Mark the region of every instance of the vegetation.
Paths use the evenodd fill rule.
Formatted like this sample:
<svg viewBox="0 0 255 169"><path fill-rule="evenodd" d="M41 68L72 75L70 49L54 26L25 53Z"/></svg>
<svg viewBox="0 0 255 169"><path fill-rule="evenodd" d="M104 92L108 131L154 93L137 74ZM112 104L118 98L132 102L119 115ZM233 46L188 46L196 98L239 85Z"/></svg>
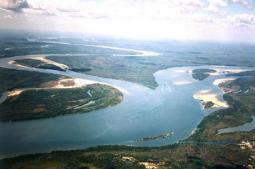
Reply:
<svg viewBox="0 0 255 169"><path fill-rule="evenodd" d="M203 119L203 121L198 125L198 129L196 133L189 138L189 140L210 141L217 140L240 141L246 139L251 141L254 134L255 136L255 130L248 132L244 132L228 134L217 134L219 129L230 127L238 126L246 123L252 121L252 115L255 115L255 107L254 103L255 97L255 77L241 77L230 83L227 83L221 87L233 88L232 92L224 95L224 100L226 100L229 105L229 108L220 110L212 113Z"/></svg>
<svg viewBox="0 0 255 169"><path fill-rule="evenodd" d="M169 168L180 169L186 168L193 169L205 168L206 169L240 169L245 168L252 162L248 160L251 154L249 151L240 151L240 147L236 145L216 145L194 144L180 144L157 148L139 148L120 146L116 146L98 147L85 150L67 151L58 151L47 154L27 155L14 158L6 159L0 161L0 165L2 169L42 169L40 168L48 169L52 168L57 169L147 169L165 169Z"/></svg>
<svg viewBox="0 0 255 169"><path fill-rule="evenodd" d="M0 81L1 79L0 88L0 93L13 90L20 89L24 90L21 94L8 97L0 106L0 121L12 121L34 119L52 117L65 114L87 112L102 108L119 103L122 99L122 93L116 89L109 86L98 84L93 84L80 88L52 89L47 89L47 87L55 83L61 79L65 79L70 77L59 75L50 74L18 70L14 70L10 69L0 68Z"/></svg>
<svg viewBox="0 0 255 169"><path fill-rule="evenodd" d="M255 66L254 54L255 54L254 46L244 45L246 46L231 44L232 45L224 44L210 43L202 42L204 43L189 42L189 43L173 41L145 42L127 40L89 37L86 36L86 42L79 36L63 36L69 38L60 38L56 39L54 44L49 41L53 41L43 37L51 36L56 37L57 33L46 35L41 35L39 40L33 40L38 38L38 31L36 34L30 33L0 32L0 57L10 57L23 55L44 54L46 56L49 54L54 54L54 56L49 56L50 59L66 65L75 71L102 77L124 80L137 83L150 88L156 88L157 84L153 75L156 71L172 67L206 65L242 66ZM116 50L96 47L85 45L101 45L126 48L156 51L162 55L150 57L133 56L136 52ZM67 45L71 43L76 44L77 45ZM56 43L57 40L61 43Z"/></svg>
<svg viewBox="0 0 255 169"><path fill-rule="evenodd" d="M20 70L16 70L10 69L0 68L0 82L1 80L0 87L0 94L6 91L9 91L14 89L27 88L41 87L45 85L43 84L52 81L56 81L60 79L67 78L67 76L58 75L35 72Z"/></svg>
<svg viewBox="0 0 255 169"><path fill-rule="evenodd" d="M195 79L200 81L205 79L210 76L210 73L213 73L217 71L210 69L195 69L193 70L192 71L192 77Z"/></svg>
<svg viewBox="0 0 255 169"><path fill-rule="evenodd" d="M187 168L191 169L204 168L254 168L255 164L254 146L242 148L238 143L244 140L252 141L255 134L255 130L245 132L241 132L218 134L218 130L223 128L237 126L249 122L254 114L254 73L251 72L248 74L239 73L240 78L224 86L233 90L235 92L225 94L224 99L229 103L230 107L226 109L217 111L205 117L199 125L195 133L178 144L155 148L144 148L121 146L106 146L73 151L61 151L42 154L27 155L0 160L0 168L7 169L52 169L56 168L63 169L119 169L154 168L158 169L171 168ZM63 63L75 70L89 74L99 76L126 80L144 85L151 88L158 87L152 74L158 70L176 66L205 65L251 66L255 65L254 54L254 46L243 47L238 44L234 47L223 44L190 44L175 42L139 43L135 42L125 43L121 41L111 43L101 39L92 43L102 44L106 44L110 46L126 46L139 49L150 48L154 51L159 51L162 55L155 57L151 57L117 56L116 54L133 54L132 52L128 52L75 45L54 44L43 42L30 42L23 38L10 39L0 38L0 57L10 57L20 55L34 54L43 53L48 54L52 53L63 54L69 53L78 54L84 53L92 55L76 56L50 56L49 58L58 62ZM0 68L0 76L1 82L0 86L1 92L18 88L37 87L48 81L55 81L62 76L23 71L9 70ZM34 93L39 91L42 95L36 97L42 97L49 96L48 90L40 90L38 91L27 91L18 97L10 101L16 102L15 99L20 103L28 98L27 96L36 94ZM202 73L196 78L199 80L207 77L209 73ZM73 42L73 39L58 39L64 42ZM59 97L66 92L61 91ZM56 95L59 92L53 90Z"/></svg>
<svg viewBox="0 0 255 169"><path fill-rule="evenodd" d="M52 117L67 114L87 112L102 108L119 103L122 99L122 93L116 89L109 86L98 84L92 84L84 87L78 88L56 89L43 89L27 90L23 92L17 96L8 97L0 106L0 121L10 121L25 120L43 118Z"/></svg>
<svg viewBox="0 0 255 169"><path fill-rule="evenodd" d="M255 107L253 103L255 95L254 91L251 91L247 93L242 92L238 93L232 92L223 96L230 106L229 108L217 111L205 117L199 125L197 130L193 135L177 144L155 148L151 148L120 146L100 146L95 148L91 148L83 150L67 151L60 151L43 154L27 155L1 160L0 165L3 169L33 168L34 169L44 168L75 169L114 169L112 168L125 169L138 169L142 168L147 169L151 168L160 169L173 168L180 169L184 168L195 169L201 168L210 169L230 169L253 168L255 165L255 147L251 143L255 134L255 130L245 132L241 132L218 134L217 131L222 128L237 126L246 123L251 120L251 115L254 115L254 109ZM240 146L242 140L248 141L249 145ZM232 82L231 83L236 85L240 79ZM253 85L248 87L252 89Z"/></svg>
<svg viewBox="0 0 255 169"><path fill-rule="evenodd" d="M53 60L59 63L62 63L69 66L71 70L92 75L101 77L117 79L129 81L141 84L148 87L152 88L156 88L157 84L153 75L153 73L160 69L161 69L162 64L157 65L157 62L151 63L154 61L150 61L146 58L129 56L105 56L89 55L84 56L50 56L46 58ZM75 59L72 58L75 57Z"/></svg>
<svg viewBox="0 0 255 169"><path fill-rule="evenodd" d="M23 66L38 68L43 69L50 69L62 71L66 71L67 70L59 66L45 62L41 60L33 59L20 59L18 60L14 60L15 63Z"/></svg>
<svg viewBox="0 0 255 169"><path fill-rule="evenodd" d="M250 70L252 71L246 71L238 73L230 74L226 75L229 76L240 76L238 77L247 76L255 76L255 70Z"/></svg>
<svg viewBox="0 0 255 169"><path fill-rule="evenodd" d="M42 60L36 59L16 59L18 60L14 60L14 64L18 64L23 66L36 68L45 69L49 69L61 71L67 71L68 69L73 71L80 72L86 72L92 70L88 68L76 68L70 69L67 67L63 67L53 64L47 62Z"/></svg>
<svg viewBox="0 0 255 169"><path fill-rule="evenodd" d="M74 45L70 46L65 44L50 43L50 40L46 38L42 38L43 37L52 36L56 36L56 32L53 34L49 35L43 34L39 35L41 38L37 41L39 32L37 32L34 34L30 32L20 32L22 31L17 32L9 31L11 32L2 31L1 29L0 34L0 58L10 57L17 56L25 55L44 54L68 54L66 53L79 54L83 53L90 54L99 54L97 55L107 54L105 55L115 52L119 54L132 54L135 52L118 51L111 49L105 49L94 47L82 45ZM84 41L79 39L81 38L79 35L78 39L76 38L60 38L58 39L67 44L72 42L81 44L85 42Z"/></svg>
<svg viewBox="0 0 255 169"><path fill-rule="evenodd" d="M215 105L212 101L208 101L208 102L203 103L203 105L205 109L209 109L213 107Z"/></svg>

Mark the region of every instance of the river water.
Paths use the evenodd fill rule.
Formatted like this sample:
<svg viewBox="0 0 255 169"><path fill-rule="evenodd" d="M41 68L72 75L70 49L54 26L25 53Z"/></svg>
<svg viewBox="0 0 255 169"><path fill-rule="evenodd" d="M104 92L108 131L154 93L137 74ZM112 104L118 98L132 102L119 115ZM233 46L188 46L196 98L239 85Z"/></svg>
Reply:
<svg viewBox="0 0 255 169"><path fill-rule="evenodd" d="M191 70L197 68L214 68L214 66L201 66L199 67L189 67L171 68L159 71L154 74L156 80L159 86L154 90L145 87L134 83L118 80L104 78L87 75L70 71L63 72L52 70L45 70L32 68L27 70L66 75L76 78L80 78L94 80L124 89L124 100L118 105L86 113L68 115L51 118L18 122L0 122L0 158L4 157L30 153L48 152L52 150L77 149L91 147L91 146L115 144L139 146L159 146L174 143L189 136L203 118L205 116L213 110L203 110L199 102L192 97L197 91L210 89L222 99L222 92L218 87L212 84L214 80L226 76L223 74L212 76L202 81L197 81L192 78L191 74ZM164 139L145 141L136 141L145 137L156 136L167 132L175 132L172 136ZM7 64L7 62L15 58L0 59L0 67L19 69L28 69Z"/></svg>

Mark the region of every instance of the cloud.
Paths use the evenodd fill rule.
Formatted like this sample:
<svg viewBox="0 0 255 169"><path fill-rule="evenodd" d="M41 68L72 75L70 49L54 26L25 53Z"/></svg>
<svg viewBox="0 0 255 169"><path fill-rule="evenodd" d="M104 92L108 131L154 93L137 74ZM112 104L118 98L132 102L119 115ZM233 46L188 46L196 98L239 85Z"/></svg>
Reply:
<svg viewBox="0 0 255 169"><path fill-rule="evenodd" d="M60 13L65 13L80 12L79 10L78 12L80 5L76 2L80 2L77 0L30 0L1 0L0 3L0 8L16 12L22 13L39 14L56 15L56 16Z"/></svg>
<svg viewBox="0 0 255 169"><path fill-rule="evenodd" d="M252 6L245 0L170 0L124 0L99 0L101 1L93 0L24 0L0 0L0 8L6 9L12 11L21 13L25 13L29 15L47 15L58 16L73 17L91 19L154 19L177 20L188 18L194 18L187 15L201 14L202 13L206 14L208 12L214 15L225 14L224 8L229 8L231 4L238 4L247 7ZM209 21L212 19L195 19L196 21L199 20L204 21L202 20Z"/></svg>
<svg viewBox="0 0 255 169"><path fill-rule="evenodd" d="M224 7L228 6L228 5L227 1L223 0L208 0L209 5L213 5L217 7Z"/></svg>
<svg viewBox="0 0 255 169"><path fill-rule="evenodd" d="M20 12L23 10L21 9L28 8L29 8L28 2L25 0L2 0L0 3L0 7L4 8L5 9L12 10L16 12Z"/></svg>
<svg viewBox="0 0 255 169"><path fill-rule="evenodd" d="M251 3L250 5L248 1L244 0L232 0L233 3L241 5L247 8L250 8L251 10L252 6Z"/></svg>
<svg viewBox="0 0 255 169"><path fill-rule="evenodd" d="M168 17L172 14L181 12L186 13L193 12L199 10L204 6L204 2L201 0L174 0L170 1L166 0L159 0L155 1L151 0L111 0L93 1L71 0L4 0L0 3L0 7L17 12L22 12L32 14L32 13L49 15L78 17L102 19L103 18L134 18L138 17L143 18L147 17L156 18L164 18Z"/></svg>
<svg viewBox="0 0 255 169"><path fill-rule="evenodd" d="M214 23L214 20L211 16L207 15L194 15L193 18L194 22L206 24L210 24Z"/></svg>
<svg viewBox="0 0 255 169"><path fill-rule="evenodd" d="M198 9L202 8L204 5L204 3L202 1L198 0L183 0L181 1L176 1L176 4L181 7L182 7L187 10L191 10Z"/></svg>
<svg viewBox="0 0 255 169"><path fill-rule="evenodd" d="M34 28L37 29L50 29L69 31L99 33L112 34L136 37L169 37L179 39L218 38L228 38L227 34L231 31L235 32L239 27L243 25L251 30L255 27L255 14L247 8L254 4L251 0L0 0L0 17L5 19L1 20L0 26L11 25L15 28L20 28L22 24L24 29ZM3 14L7 14L5 18ZM52 25L49 27L44 25ZM254 35L254 31L250 34ZM243 14L238 13L243 12Z"/></svg>
<svg viewBox="0 0 255 169"><path fill-rule="evenodd" d="M209 12L216 13L220 13L221 9L220 11L220 8L225 7L227 7L229 5L226 0L208 0L208 5L207 9Z"/></svg>
<svg viewBox="0 0 255 169"><path fill-rule="evenodd" d="M231 21L229 22L238 26L251 25L255 25L255 15L251 14L236 14L238 15L233 15L228 17L228 20Z"/></svg>

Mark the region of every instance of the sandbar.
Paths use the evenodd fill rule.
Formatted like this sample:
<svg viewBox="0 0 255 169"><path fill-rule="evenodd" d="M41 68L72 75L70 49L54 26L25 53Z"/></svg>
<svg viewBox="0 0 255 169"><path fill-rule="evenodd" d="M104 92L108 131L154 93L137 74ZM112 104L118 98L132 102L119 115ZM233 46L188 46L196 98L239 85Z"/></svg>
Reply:
<svg viewBox="0 0 255 169"><path fill-rule="evenodd" d="M202 104L205 103L210 102L214 103L214 108L228 108L229 106L225 101L221 101L219 98L219 94L218 96L215 92L214 94L211 90L201 90L199 91L193 95L193 98L197 100L200 100Z"/></svg>

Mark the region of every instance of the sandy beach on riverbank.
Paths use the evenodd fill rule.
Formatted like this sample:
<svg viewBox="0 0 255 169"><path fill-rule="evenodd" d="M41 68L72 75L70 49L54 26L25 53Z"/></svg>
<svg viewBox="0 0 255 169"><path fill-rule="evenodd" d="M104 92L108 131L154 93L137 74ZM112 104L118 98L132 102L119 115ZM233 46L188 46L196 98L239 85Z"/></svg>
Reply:
<svg viewBox="0 0 255 169"><path fill-rule="evenodd" d="M229 107L227 103L225 101L221 101L219 98L219 94L218 96L215 92L214 94L210 89L206 90L201 90L194 94L193 97L195 99L201 101L202 105L203 105L208 102L212 102L214 105L211 107L218 108L225 108Z"/></svg>

